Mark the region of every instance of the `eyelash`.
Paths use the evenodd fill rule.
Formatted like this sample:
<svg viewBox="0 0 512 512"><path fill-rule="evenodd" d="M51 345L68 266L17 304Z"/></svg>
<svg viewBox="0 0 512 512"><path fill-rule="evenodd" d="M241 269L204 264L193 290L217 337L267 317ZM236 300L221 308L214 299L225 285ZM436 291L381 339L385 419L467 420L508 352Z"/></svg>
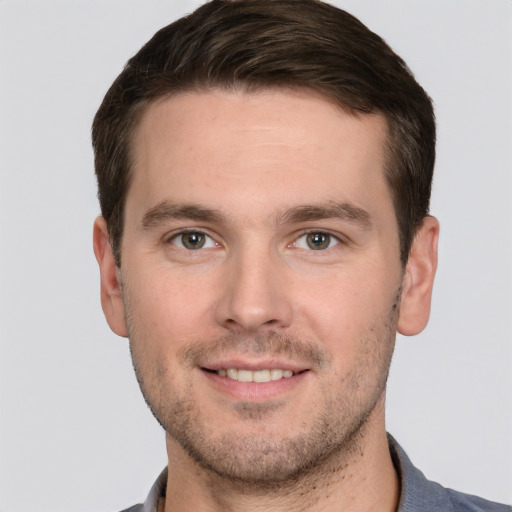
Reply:
<svg viewBox="0 0 512 512"><path fill-rule="evenodd" d="M335 235L329 231L319 230L309 230L301 233L290 246L301 249L309 250L315 252L322 252L335 247L342 244L347 243L339 236ZM303 238L307 239L308 235L320 235L328 238L329 242L327 247L323 248L320 247L321 244L314 248L306 241L305 243L308 245L309 249L305 247L300 247L298 243Z"/></svg>
<svg viewBox="0 0 512 512"><path fill-rule="evenodd" d="M178 240L186 234L193 235L195 234L203 236L205 239L209 239L213 245L205 248L211 248L216 247L220 245L213 237L201 229L197 229L189 228L190 229L185 229L173 234L166 238L165 242L172 244L176 246L180 249L185 250L192 252L196 250L204 249L204 244L194 249L185 247L182 243L181 246L176 243L176 240ZM206 240L204 243L208 243Z"/></svg>
<svg viewBox="0 0 512 512"><path fill-rule="evenodd" d="M198 251L202 249L208 249L222 246L211 235L200 229L188 228L177 232L166 238L165 243L169 243L174 245L180 249L190 252ZM288 247L293 248L308 250L315 252L322 252L342 244L346 244L345 240L327 231L317 230L308 230L300 233ZM203 243L194 248L185 246L182 241L180 244L176 243L177 240L183 240L183 236L188 234L192 235L196 234L204 237ZM320 235L324 240L320 239L318 244L314 241L311 242L317 246L314 248L307 240L308 235ZM304 238L308 247L298 245L299 241ZM325 243L327 238L327 247L321 247L322 243ZM207 248L204 244L208 244Z"/></svg>

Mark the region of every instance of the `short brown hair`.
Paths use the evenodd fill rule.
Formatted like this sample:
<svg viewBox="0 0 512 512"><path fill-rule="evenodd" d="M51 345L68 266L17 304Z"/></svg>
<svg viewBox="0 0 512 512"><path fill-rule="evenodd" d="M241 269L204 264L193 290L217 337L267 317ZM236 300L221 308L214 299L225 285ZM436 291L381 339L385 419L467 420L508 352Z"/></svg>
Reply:
<svg viewBox="0 0 512 512"><path fill-rule="evenodd" d="M353 113L380 113L386 118L388 129L386 179L391 191L399 230L401 259L405 265L416 230L428 213L435 154L435 123L432 102L401 58L380 38L349 13L316 0L213 0L157 32L128 63L109 89L94 119L92 135L101 212L107 223L116 262L120 267L125 202L130 183L130 146L134 129L145 107L154 100L183 91L217 88L251 91L267 88L304 88L316 91Z"/></svg>

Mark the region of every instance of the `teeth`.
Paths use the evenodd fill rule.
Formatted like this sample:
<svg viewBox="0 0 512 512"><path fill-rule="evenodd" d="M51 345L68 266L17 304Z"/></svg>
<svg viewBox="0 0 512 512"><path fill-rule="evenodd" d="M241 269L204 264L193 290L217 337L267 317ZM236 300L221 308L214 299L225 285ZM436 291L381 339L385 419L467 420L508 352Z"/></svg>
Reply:
<svg viewBox="0 0 512 512"><path fill-rule="evenodd" d="M283 379L283 370L277 369L272 369L270 373L271 380L280 380L282 377Z"/></svg>
<svg viewBox="0 0 512 512"><path fill-rule="evenodd" d="M247 373L252 373L252 380L255 382L268 382L272 379L271 378L270 370L262 370L258 371L250 372Z"/></svg>
<svg viewBox="0 0 512 512"><path fill-rule="evenodd" d="M274 369L267 369L255 371L245 370L231 368L229 369L221 369L217 371L218 375L242 382L251 382L264 383L279 380L283 378L289 378L293 376L294 372L290 370Z"/></svg>
<svg viewBox="0 0 512 512"><path fill-rule="evenodd" d="M238 370L237 373L237 380L240 382L252 382L253 378L253 373L252 371L242 370Z"/></svg>

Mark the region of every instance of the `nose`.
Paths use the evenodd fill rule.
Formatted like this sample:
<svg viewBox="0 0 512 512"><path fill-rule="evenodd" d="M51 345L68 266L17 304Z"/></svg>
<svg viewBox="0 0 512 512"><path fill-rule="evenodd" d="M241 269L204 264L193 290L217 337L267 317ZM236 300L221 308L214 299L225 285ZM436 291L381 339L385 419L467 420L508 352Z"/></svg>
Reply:
<svg viewBox="0 0 512 512"><path fill-rule="evenodd" d="M233 256L226 269L221 287L221 295L215 311L217 323L223 327L239 333L281 329L289 327L292 321L292 304L287 293L286 278L287 270L283 262L276 256L272 257L267 251L247 251L246 253Z"/></svg>

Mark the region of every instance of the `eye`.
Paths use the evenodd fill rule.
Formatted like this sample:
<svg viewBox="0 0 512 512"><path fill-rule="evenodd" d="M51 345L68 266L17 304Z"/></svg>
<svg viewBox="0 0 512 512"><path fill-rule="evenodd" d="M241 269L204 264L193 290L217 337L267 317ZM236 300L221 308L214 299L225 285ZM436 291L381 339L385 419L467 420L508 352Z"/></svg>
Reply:
<svg viewBox="0 0 512 512"><path fill-rule="evenodd" d="M299 237L296 241L294 245L299 248L304 249L309 249L319 251L331 248L339 244L340 242L337 238L332 235L328 233L322 232L311 232L303 235Z"/></svg>
<svg viewBox="0 0 512 512"><path fill-rule="evenodd" d="M171 238L170 242L182 249L189 250L197 250L207 248L212 248L218 245L211 237L202 232L198 231L186 231L188 232L183 232L176 235Z"/></svg>

